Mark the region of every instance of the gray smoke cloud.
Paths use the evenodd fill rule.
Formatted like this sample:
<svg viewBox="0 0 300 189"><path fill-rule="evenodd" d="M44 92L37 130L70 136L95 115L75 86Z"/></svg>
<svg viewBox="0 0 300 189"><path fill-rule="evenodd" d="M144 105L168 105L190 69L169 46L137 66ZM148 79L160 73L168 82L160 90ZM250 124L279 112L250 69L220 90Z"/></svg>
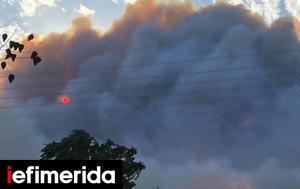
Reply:
<svg viewBox="0 0 300 189"><path fill-rule="evenodd" d="M7 99L6 104L16 103L25 105L38 104L48 104L48 106L14 109L8 112L3 110L4 115L15 116L26 115L30 123L11 121L4 124L29 128L25 133L40 137L36 140L32 137L24 137L34 143L34 148L44 141L56 139L65 135L72 129L85 128L101 141L110 138L119 143L136 147L148 167L140 181L140 188L150 188L158 183L162 188L263 189L296 188L300 181L299 119L298 91L298 71L299 55L292 50L299 49L298 35L300 23L292 17L283 17L268 25L258 16L243 7L219 3L197 10L190 4L158 4L153 0L146 0L128 6L124 15L116 21L108 32L102 33L93 28L87 17L75 19L70 30L60 34L53 34L41 39L30 48L40 50L45 62L36 68L36 72L48 72L52 74L17 78L14 90L5 90L2 95L7 96L21 97L18 101ZM62 94L68 94L74 102L69 105L58 105L56 99ZM21 72L31 72L32 66L28 64L19 64L13 68ZM18 142L4 139L16 149L20 149ZM3 126L0 133L7 133L12 128ZM23 152L18 155L11 153L12 158L23 158ZM30 84L44 87L17 88ZM21 141L23 136L13 135ZM185 61L169 62L173 60L187 60ZM19 134L22 130L14 129ZM0 158L7 158L0 153ZM216 59L210 57L224 57Z"/></svg>

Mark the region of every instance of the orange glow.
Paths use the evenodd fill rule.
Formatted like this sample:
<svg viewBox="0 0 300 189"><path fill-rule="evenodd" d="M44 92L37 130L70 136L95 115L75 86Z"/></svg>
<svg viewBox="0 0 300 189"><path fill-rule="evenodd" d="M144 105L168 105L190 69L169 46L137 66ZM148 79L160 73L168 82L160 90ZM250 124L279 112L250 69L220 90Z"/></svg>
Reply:
<svg viewBox="0 0 300 189"><path fill-rule="evenodd" d="M59 99L61 102L61 103L65 104L69 104L71 101L70 97L63 95L64 96L60 96Z"/></svg>

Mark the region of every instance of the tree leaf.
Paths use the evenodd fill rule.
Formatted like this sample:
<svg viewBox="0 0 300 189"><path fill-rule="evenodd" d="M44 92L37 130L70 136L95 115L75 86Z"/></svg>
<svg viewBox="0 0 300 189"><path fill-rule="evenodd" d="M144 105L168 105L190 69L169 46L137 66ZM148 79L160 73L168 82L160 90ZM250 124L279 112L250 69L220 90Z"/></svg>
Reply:
<svg viewBox="0 0 300 189"><path fill-rule="evenodd" d="M42 61L42 59L38 56L33 59L33 64L36 65Z"/></svg>
<svg viewBox="0 0 300 189"><path fill-rule="evenodd" d="M10 41L9 44L9 48L11 49L15 46L16 42L12 41Z"/></svg>
<svg viewBox="0 0 300 189"><path fill-rule="evenodd" d="M39 54L35 51L33 51L30 58L33 59L37 57L38 55Z"/></svg>
<svg viewBox="0 0 300 189"><path fill-rule="evenodd" d="M6 67L6 62L1 62L1 68L4 70Z"/></svg>
<svg viewBox="0 0 300 189"><path fill-rule="evenodd" d="M3 42L5 42L8 36L7 34L3 34L2 37Z"/></svg>
<svg viewBox="0 0 300 189"><path fill-rule="evenodd" d="M18 47L20 54L24 49L25 48L24 44L19 44L19 47Z"/></svg>
<svg viewBox="0 0 300 189"><path fill-rule="evenodd" d="M11 58L13 62L14 60L15 62L16 56L16 54L13 54L10 49L6 49L6 51L7 55L6 55L5 59L7 59Z"/></svg>
<svg viewBox="0 0 300 189"><path fill-rule="evenodd" d="M15 77L15 75L14 74L10 74L8 77L9 82L12 83L14 81Z"/></svg>
<svg viewBox="0 0 300 189"><path fill-rule="evenodd" d="M30 41L34 39L34 35L32 34L31 33L28 37L28 41Z"/></svg>

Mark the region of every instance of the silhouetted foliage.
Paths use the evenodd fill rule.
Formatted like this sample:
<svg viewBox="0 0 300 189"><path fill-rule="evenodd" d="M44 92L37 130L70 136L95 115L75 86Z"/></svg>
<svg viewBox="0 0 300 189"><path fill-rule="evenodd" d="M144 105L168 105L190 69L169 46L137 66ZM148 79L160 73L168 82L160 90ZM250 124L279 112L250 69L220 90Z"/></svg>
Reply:
<svg viewBox="0 0 300 189"><path fill-rule="evenodd" d="M23 46L25 45L14 41L10 41L9 49L10 47L10 49L14 49L14 51L19 50L20 54L22 52L25 46Z"/></svg>
<svg viewBox="0 0 300 189"><path fill-rule="evenodd" d="M7 55L6 55L5 59L7 59L11 58L13 62L14 61L15 61L17 55L11 52L11 49L6 49L6 51Z"/></svg>
<svg viewBox="0 0 300 189"><path fill-rule="evenodd" d="M34 39L34 35L32 34L31 33L28 37L28 41L30 41Z"/></svg>
<svg viewBox="0 0 300 189"><path fill-rule="evenodd" d="M1 68L4 70L6 67L6 62L1 62Z"/></svg>
<svg viewBox="0 0 300 189"><path fill-rule="evenodd" d="M11 84L14 80L15 78L15 75L13 74L9 74L8 79Z"/></svg>
<svg viewBox="0 0 300 189"><path fill-rule="evenodd" d="M12 35L10 38L8 38L8 34L4 33L2 36L2 41L5 43L1 45L1 50L2 48L2 47L6 47L6 44L9 44L9 47L5 50L6 54L4 59L7 60L11 60L13 63L18 57L18 55L24 51L25 45L21 43L11 40ZM42 59L35 50L31 55L32 56L27 58L30 58L32 60L34 67L42 61ZM9 73L8 80L11 84L14 81L15 77L15 75L11 73ZM9 62L4 62L4 60L1 64L1 66L2 70L8 69L7 68L7 63ZM27 41L30 41L34 39L34 35L32 34L31 34L27 37ZM18 54L15 52L18 51ZM22 58L24 58L23 56Z"/></svg>
<svg viewBox="0 0 300 189"><path fill-rule="evenodd" d="M2 36L2 40L5 41L7 41L5 40L9 37L8 36L7 34L3 34Z"/></svg>
<svg viewBox="0 0 300 189"><path fill-rule="evenodd" d="M32 52L30 59L31 58L33 60L33 64L36 65L41 62L41 58L39 57L37 52L36 51Z"/></svg>
<svg viewBox="0 0 300 189"><path fill-rule="evenodd" d="M124 146L118 145L109 140L102 144L99 144L90 134L83 130L73 130L69 136L65 137L59 142L54 141L51 143L46 145L42 150L42 154L41 156L42 160L123 160L123 167L124 171L123 176L124 189L130 189L136 186L134 182L140 175L141 171L145 169L145 165L141 162L135 162L135 156L137 153L136 149L132 147L128 148Z"/></svg>

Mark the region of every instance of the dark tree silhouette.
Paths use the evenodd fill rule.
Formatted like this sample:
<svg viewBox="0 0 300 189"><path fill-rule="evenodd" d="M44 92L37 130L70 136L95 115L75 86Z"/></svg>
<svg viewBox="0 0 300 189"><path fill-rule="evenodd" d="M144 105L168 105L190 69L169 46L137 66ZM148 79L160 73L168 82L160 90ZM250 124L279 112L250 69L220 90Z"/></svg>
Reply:
<svg viewBox="0 0 300 189"><path fill-rule="evenodd" d="M51 143L46 145L42 150L42 154L41 156L42 160L123 160L123 167L124 171L123 176L123 189L130 189L136 186L134 182L139 176L141 172L145 169L145 165L141 162L135 162L135 156L137 153L136 149L132 147L128 148L124 146L118 145L109 140L102 144L100 144L88 133L84 130L73 130L69 136L65 137L59 142L54 141Z"/></svg>

